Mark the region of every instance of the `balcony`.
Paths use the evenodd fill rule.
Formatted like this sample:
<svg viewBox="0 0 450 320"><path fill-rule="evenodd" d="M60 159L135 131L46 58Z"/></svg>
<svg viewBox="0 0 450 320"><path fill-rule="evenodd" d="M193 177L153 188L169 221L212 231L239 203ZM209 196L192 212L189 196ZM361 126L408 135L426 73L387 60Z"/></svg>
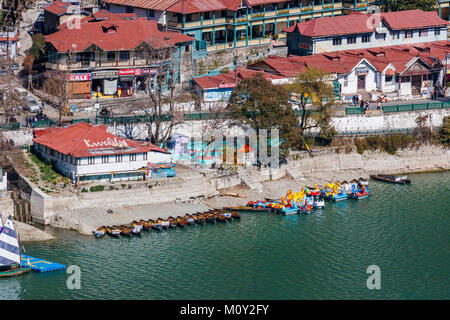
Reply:
<svg viewBox="0 0 450 320"><path fill-rule="evenodd" d="M97 70L113 68L130 67L139 67L150 66L145 59L131 59L124 61L106 61L106 60L99 62L98 61L78 62L70 64L70 70L82 70L95 69ZM64 71L68 71L69 67L66 63L62 63L58 64L59 63L46 62L46 68L55 70ZM151 61L152 65L156 61Z"/></svg>

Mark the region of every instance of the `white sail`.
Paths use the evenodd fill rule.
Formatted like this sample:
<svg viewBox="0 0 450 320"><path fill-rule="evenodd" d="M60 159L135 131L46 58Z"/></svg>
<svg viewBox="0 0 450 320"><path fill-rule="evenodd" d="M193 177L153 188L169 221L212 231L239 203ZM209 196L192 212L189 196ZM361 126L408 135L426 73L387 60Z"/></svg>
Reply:
<svg viewBox="0 0 450 320"><path fill-rule="evenodd" d="M9 216L7 220L0 233L0 266L3 266L15 264L20 264L21 260L20 259L20 251L17 236L12 218Z"/></svg>

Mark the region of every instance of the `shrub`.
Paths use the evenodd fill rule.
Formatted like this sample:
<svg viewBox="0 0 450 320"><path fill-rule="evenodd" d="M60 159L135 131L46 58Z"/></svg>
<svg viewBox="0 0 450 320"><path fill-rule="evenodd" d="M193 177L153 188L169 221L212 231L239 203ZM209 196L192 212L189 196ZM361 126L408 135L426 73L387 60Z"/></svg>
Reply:
<svg viewBox="0 0 450 320"><path fill-rule="evenodd" d="M443 124L440 130L440 142L446 145L449 145L450 143L450 116L446 116L443 120Z"/></svg>
<svg viewBox="0 0 450 320"><path fill-rule="evenodd" d="M84 188L80 191L83 192L87 192L89 191L85 188Z"/></svg>
<svg viewBox="0 0 450 320"><path fill-rule="evenodd" d="M91 191L89 192L97 192L102 191L104 190L104 186L100 185L96 185L98 186L91 186L89 190Z"/></svg>
<svg viewBox="0 0 450 320"><path fill-rule="evenodd" d="M222 74L229 73L230 71L231 70L227 67L223 68L220 70L221 75Z"/></svg>
<svg viewBox="0 0 450 320"><path fill-rule="evenodd" d="M122 189L124 189L126 186L126 184L121 184Z"/></svg>

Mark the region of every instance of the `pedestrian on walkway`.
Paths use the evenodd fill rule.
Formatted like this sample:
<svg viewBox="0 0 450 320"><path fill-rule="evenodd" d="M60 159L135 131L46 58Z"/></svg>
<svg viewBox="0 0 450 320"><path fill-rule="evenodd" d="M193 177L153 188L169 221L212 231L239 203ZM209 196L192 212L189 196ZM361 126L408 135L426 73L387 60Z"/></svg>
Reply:
<svg viewBox="0 0 450 320"><path fill-rule="evenodd" d="M377 102L377 109L378 111L381 110L381 102L379 99Z"/></svg>

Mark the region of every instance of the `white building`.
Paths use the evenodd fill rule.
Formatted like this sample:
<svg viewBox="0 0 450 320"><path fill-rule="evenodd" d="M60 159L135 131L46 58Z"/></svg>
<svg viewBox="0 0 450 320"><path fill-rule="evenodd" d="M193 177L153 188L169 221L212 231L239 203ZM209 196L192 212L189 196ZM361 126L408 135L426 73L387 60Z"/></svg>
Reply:
<svg viewBox="0 0 450 320"><path fill-rule="evenodd" d="M299 23L283 30L287 35L288 54L303 55L357 49L364 49L376 47L422 43L426 42L447 40L447 26L449 22L440 18L436 12L426 12L419 10L405 10L407 11L387 12L376 14L370 14L355 12L348 15L317 18L304 22Z"/></svg>
<svg viewBox="0 0 450 320"><path fill-rule="evenodd" d="M0 198L3 198L7 191L7 172L0 169Z"/></svg>
<svg viewBox="0 0 450 320"><path fill-rule="evenodd" d="M107 132L106 126L96 126L82 122L62 128L35 130L35 137L33 141L33 148L36 153L46 160L54 162L57 170L74 181L107 180L113 181L122 180L145 179L149 176L151 168L154 164L171 163L171 157L169 152L147 142L142 142L124 139Z"/></svg>

